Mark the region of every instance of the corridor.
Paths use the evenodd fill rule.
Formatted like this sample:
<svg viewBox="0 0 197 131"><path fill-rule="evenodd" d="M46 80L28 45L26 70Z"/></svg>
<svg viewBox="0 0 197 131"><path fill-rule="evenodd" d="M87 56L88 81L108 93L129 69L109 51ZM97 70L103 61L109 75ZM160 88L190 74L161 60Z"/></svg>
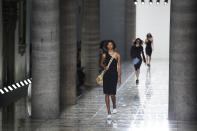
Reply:
<svg viewBox="0 0 197 131"><path fill-rule="evenodd" d="M197 40L197 9L197 0L155 0L0 0L0 131L196 131L197 125L197 80L197 64L196 60ZM104 98L103 89L97 85L96 79L100 70L99 65L101 55L109 49L105 47L107 41L111 41L112 39L115 44L113 49L121 55L122 73L122 83L117 89L117 107L118 113L112 116L112 120L107 120L107 111ZM130 57L132 52L131 47L137 37L144 41L144 53L149 52L152 57L151 68L149 71L143 62L141 67L140 82L137 86L135 82L135 73ZM151 33L152 37L147 44L146 39L148 40L147 34ZM146 47L150 47L148 51Z"/></svg>
<svg viewBox="0 0 197 131"><path fill-rule="evenodd" d="M150 71L142 63L139 86L135 84L135 77L134 70L131 63L122 63L123 77L122 84L118 87L117 92L117 105L118 113L112 116L112 121L106 119L107 114L105 105L104 100L104 96L101 87L85 89L81 96L79 96L76 105L70 106L63 111L59 119L52 120L52 119L44 121L45 120L24 120L27 122L16 120L15 125L16 131L82 131L195 131L197 127L197 122L168 121L168 91L169 65L168 61L164 60L153 60Z"/></svg>

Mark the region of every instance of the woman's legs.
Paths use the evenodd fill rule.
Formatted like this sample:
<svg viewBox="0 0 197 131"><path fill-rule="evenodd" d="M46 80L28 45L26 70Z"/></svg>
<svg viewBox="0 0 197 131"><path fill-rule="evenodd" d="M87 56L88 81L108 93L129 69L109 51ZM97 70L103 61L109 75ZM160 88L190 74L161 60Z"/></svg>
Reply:
<svg viewBox="0 0 197 131"><path fill-rule="evenodd" d="M113 109L116 109L116 96L115 95L111 95L111 97L113 105Z"/></svg>
<svg viewBox="0 0 197 131"><path fill-rule="evenodd" d="M150 55L147 55L147 65L150 65L151 57Z"/></svg>
<svg viewBox="0 0 197 131"><path fill-rule="evenodd" d="M138 80L139 79L140 69L137 69L136 72L136 79Z"/></svg>
<svg viewBox="0 0 197 131"><path fill-rule="evenodd" d="M148 55L146 53L146 63L148 66Z"/></svg>
<svg viewBox="0 0 197 131"><path fill-rule="evenodd" d="M136 76L136 83L140 82L139 81L140 68L142 61L141 59L138 64L134 65L135 66Z"/></svg>
<svg viewBox="0 0 197 131"><path fill-rule="evenodd" d="M108 113L109 114L111 114L110 107L110 102L109 95L107 94L105 94L105 100Z"/></svg>
<svg viewBox="0 0 197 131"><path fill-rule="evenodd" d="M140 70L138 68L136 71L136 84L140 83L139 82L139 76Z"/></svg>
<svg viewBox="0 0 197 131"><path fill-rule="evenodd" d="M149 55L145 55L147 56L147 61L146 59L147 66L149 63Z"/></svg>
<svg viewBox="0 0 197 131"><path fill-rule="evenodd" d="M151 61L151 54L149 57L149 65Z"/></svg>

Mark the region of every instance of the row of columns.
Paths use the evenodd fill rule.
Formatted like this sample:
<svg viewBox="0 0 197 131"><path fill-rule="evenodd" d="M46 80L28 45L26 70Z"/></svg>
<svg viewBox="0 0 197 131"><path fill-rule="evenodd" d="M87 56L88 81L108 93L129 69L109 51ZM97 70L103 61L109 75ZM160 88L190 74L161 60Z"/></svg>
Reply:
<svg viewBox="0 0 197 131"><path fill-rule="evenodd" d="M76 1L72 0L46 0L48 1L33 0L32 3L32 72L33 81L32 94L32 118L54 118L58 117L60 110L65 108L69 104L76 104L76 70L77 60L76 56L77 52L77 28L76 24L77 20L77 5ZM84 70L86 78L86 83L92 87L97 86L95 79L98 73L99 63L99 45L100 25L99 27L100 21L99 19L100 15L100 7L99 9L100 1L98 0L82 0L83 5L82 24L82 31L81 60L82 67L85 67ZM136 24L129 24L129 22L135 21L135 9L133 6L134 10L128 11L128 17L133 17L127 21L128 27L134 28ZM130 42L133 38L133 36L130 41L128 35L126 39ZM126 9L130 9L128 5ZM128 32L132 32L131 28ZM129 33L133 35L136 33Z"/></svg>
<svg viewBox="0 0 197 131"><path fill-rule="evenodd" d="M77 53L76 22L77 8L76 1L72 0L46 0L48 1L33 0L32 3L32 71L33 84L32 91L32 118L55 118L59 116L60 109L64 109L67 104L76 104L76 89ZM84 59L85 63L84 64L86 68L86 79L91 86L95 86L95 79L97 74L98 68L98 58L99 56L97 52L99 45L99 0L83 0L84 10L83 28L82 35L82 50L84 50L82 57L82 62Z"/></svg>
<svg viewBox="0 0 197 131"><path fill-rule="evenodd" d="M195 24L196 20L195 13L195 7L196 3L194 0L189 2L184 1L180 2L172 1L171 6L171 25L170 70L170 84L169 107L169 118L174 119L185 120L196 119L195 111L196 107L196 95L193 93L197 90L194 88L196 84L195 79L196 67L193 60L196 59L195 51L196 47L194 43L196 40ZM58 32L59 28L58 21L58 1L52 0L49 3L37 1L39 0L33 2L33 30L36 30L33 33L33 78L34 83L33 88L33 116L38 117L44 117L49 116L53 117L58 115L59 110L59 100L57 96L59 96L59 60L59 45ZM61 15L60 21L61 27L60 36L61 44L60 56L61 64L61 90L61 98L65 99L65 101L61 102L63 106L70 102L67 101L73 100L69 103L75 103L75 82L71 78L75 76L76 67L71 64L75 65L76 57L73 53L76 49L76 36L74 31L76 28L75 20L76 20L74 3L66 1L61 3L60 10L66 15ZM85 0L83 2L84 10L82 36L82 58L83 66L87 67L85 71L87 76L88 83L94 85L95 81L94 79L96 75L98 62L97 61L98 52L97 51L98 47L97 43L99 38L99 1ZM131 26L132 19L127 19L127 24ZM186 13L182 12L183 8L188 10ZM183 14L188 19L182 19ZM190 43L185 47L186 42ZM129 14L129 10L125 13ZM40 110L45 110L41 112ZM188 75L184 74L188 73Z"/></svg>

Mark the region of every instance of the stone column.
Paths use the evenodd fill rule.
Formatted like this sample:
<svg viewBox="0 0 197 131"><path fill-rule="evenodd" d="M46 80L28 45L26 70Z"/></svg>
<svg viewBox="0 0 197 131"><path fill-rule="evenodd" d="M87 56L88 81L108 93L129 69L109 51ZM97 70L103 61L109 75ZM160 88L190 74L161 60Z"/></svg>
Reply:
<svg viewBox="0 0 197 131"><path fill-rule="evenodd" d="M133 1L129 0L125 0L125 53L126 57L125 55L125 60L130 60L130 49L134 39L136 38L136 6Z"/></svg>
<svg viewBox="0 0 197 131"><path fill-rule="evenodd" d="M17 1L3 1L3 6L1 7L7 11L2 13L3 17L3 74L3 84L4 86L9 85L15 82L15 59L15 41L16 35L18 30L16 30L17 12ZM3 108L2 113L2 114L3 119L2 124L4 128L7 123L10 123L10 126L7 127L7 130L14 130L14 115L15 103L13 103L8 106Z"/></svg>
<svg viewBox="0 0 197 131"><path fill-rule="evenodd" d="M170 37L170 61L169 92L169 119L171 120L190 121L197 120L197 87L196 89L197 83L196 79L197 73L197 52L196 54L197 48L197 43L196 45L197 39L197 15L196 17L197 9L197 0L182 0L181 2L178 0L171 0L171 14Z"/></svg>
<svg viewBox="0 0 197 131"><path fill-rule="evenodd" d="M95 80L97 76L98 72L99 64L99 32L100 34L99 27L99 0L83 0L83 11L82 30L82 37L81 54L82 58L81 59L82 65L84 68L85 75L87 84L90 86L96 86L96 82Z"/></svg>
<svg viewBox="0 0 197 131"><path fill-rule="evenodd" d="M26 75L26 51L22 56L19 52L19 51L21 47L19 47L21 43L20 44L19 37L20 37L18 32L20 32L19 23L20 23L17 19L16 23L15 38L14 37L15 41L13 44L15 46L14 49L14 57L15 55L14 64L14 83L18 82L25 79ZM26 109L26 98L24 97L17 100L17 101L13 103L14 105L14 130L17 131L17 126L19 123L18 119L25 119L27 114ZM24 47L23 48L22 46L23 50L25 50ZM25 44L24 42L23 44Z"/></svg>
<svg viewBox="0 0 197 131"><path fill-rule="evenodd" d="M18 82L25 79L29 77L29 45L30 41L29 40L29 36L30 32L29 27L30 20L29 19L30 15L29 10L30 3L29 5L30 0L22 0L17 2L19 6L17 8L18 11L17 16L18 18L16 22L15 39L15 44L14 42L15 48L15 59L14 70L15 76L14 78L15 82ZM14 130L16 131L20 130L18 129L18 125L20 125L20 120L28 117L27 106L26 102L27 98L25 97L23 97L19 99L14 103ZM27 90L24 90L26 93L27 94Z"/></svg>
<svg viewBox="0 0 197 131"><path fill-rule="evenodd" d="M30 48L31 44L30 46L31 42L30 44L31 40L31 6L32 0L26 0L26 45L27 43L26 47L27 45L26 50L26 77L31 77L30 74L31 76L30 71L31 67L29 66L31 66L30 59L31 55L30 57L30 53L31 49Z"/></svg>
<svg viewBox="0 0 197 131"><path fill-rule="evenodd" d="M56 118L59 114L59 65L59 9L59 4L58 0L33 0L32 3L32 77L33 81L32 90L32 118L39 118L43 119L48 118Z"/></svg>
<svg viewBox="0 0 197 131"><path fill-rule="evenodd" d="M77 59L77 37L76 26L77 4L75 0L60 0L60 47L61 60L60 58L61 67L60 80L61 80L60 84L61 100L61 107L65 108L64 107L69 104L75 104L76 102L76 83Z"/></svg>
<svg viewBox="0 0 197 131"><path fill-rule="evenodd" d="M3 26L2 11L2 0L0 0L0 89L3 85Z"/></svg>
<svg viewBox="0 0 197 131"><path fill-rule="evenodd" d="M3 33L3 25L2 21L3 23L2 16L2 0L0 0L0 88L4 87L3 86L3 35L2 37ZM0 108L0 130L2 130L2 116L3 118L2 113L2 108Z"/></svg>

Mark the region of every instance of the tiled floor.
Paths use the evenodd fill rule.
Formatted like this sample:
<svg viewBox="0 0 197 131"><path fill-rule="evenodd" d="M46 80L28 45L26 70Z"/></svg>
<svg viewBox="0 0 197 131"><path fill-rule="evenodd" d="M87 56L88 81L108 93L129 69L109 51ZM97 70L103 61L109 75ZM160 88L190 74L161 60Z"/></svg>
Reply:
<svg viewBox="0 0 197 131"><path fill-rule="evenodd" d="M139 85L135 85L135 76L132 65L128 63L124 63L122 66L123 72L123 83L118 87L117 92L117 105L118 113L112 116L112 120L106 120L107 113L105 105L103 92L101 87L95 88L90 89L85 91L82 96L80 96L76 105L70 106L62 112L60 119L43 121L36 120L18 125L15 126L16 131L197 131L197 122L168 121L168 72L168 61L164 60L153 60L150 71L143 63L141 68L140 81Z"/></svg>

